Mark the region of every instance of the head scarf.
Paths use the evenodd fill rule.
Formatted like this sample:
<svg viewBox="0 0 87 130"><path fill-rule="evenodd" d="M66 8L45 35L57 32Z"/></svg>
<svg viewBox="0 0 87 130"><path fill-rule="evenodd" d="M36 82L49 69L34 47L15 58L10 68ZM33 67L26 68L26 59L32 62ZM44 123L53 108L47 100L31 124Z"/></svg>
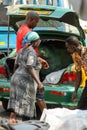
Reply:
<svg viewBox="0 0 87 130"><path fill-rule="evenodd" d="M22 46L23 46L27 43L30 45L32 41L35 41L39 39L41 37L37 34L39 33L34 32L31 32L27 33L22 42Z"/></svg>

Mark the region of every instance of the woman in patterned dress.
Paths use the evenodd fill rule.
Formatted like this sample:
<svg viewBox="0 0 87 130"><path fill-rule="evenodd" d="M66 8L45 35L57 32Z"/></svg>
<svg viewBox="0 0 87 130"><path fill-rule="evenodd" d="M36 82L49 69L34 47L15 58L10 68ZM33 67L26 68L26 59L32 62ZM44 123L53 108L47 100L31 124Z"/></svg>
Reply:
<svg viewBox="0 0 87 130"><path fill-rule="evenodd" d="M36 53L34 49L39 46L40 42L40 40L39 35L35 32L29 32L26 36L24 40L25 43L26 41L26 44L23 49L21 49L18 53L15 62L15 66L16 64L17 68L15 72L11 78L11 88L10 97L8 105L8 109L9 108L12 110L10 116L10 123L16 123L16 114L22 116L22 120L28 120L33 117L34 117L35 111L36 92L37 86L39 90L41 92L44 92L43 85L40 81L36 70L41 68L40 65L40 63L37 57Z"/></svg>

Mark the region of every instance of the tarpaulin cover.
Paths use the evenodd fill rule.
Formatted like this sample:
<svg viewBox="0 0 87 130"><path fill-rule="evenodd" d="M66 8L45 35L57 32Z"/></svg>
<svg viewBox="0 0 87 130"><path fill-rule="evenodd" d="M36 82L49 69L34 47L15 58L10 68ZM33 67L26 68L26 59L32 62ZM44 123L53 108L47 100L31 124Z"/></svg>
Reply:
<svg viewBox="0 0 87 130"><path fill-rule="evenodd" d="M44 110L43 112L40 120L45 122L49 124L50 126L51 127L47 130L87 130L87 110L80 110L78 109L72 110L65 108L56 108L52 109L44 109Z"/></svg>

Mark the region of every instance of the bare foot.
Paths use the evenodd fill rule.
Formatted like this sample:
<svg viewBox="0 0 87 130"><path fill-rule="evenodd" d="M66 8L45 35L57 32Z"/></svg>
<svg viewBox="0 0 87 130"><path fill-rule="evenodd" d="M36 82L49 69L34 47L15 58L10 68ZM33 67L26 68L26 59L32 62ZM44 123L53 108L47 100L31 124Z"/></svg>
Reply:
<svg viewBox="0 0 87 130"><path fill-rule="evenodd" d="M17 123L15 119L13 118L12 117L9 121L10 124L16 124Z"/></svg>

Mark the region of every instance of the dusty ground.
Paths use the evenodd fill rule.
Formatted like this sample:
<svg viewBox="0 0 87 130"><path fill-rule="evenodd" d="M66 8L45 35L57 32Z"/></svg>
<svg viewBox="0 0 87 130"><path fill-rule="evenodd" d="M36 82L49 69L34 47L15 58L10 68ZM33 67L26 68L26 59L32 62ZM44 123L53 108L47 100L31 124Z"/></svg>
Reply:
<svg viewBox="0 0 87 130"><path fill-rule="evenodd" d="M4 118L9 119L10 112L9 111L5 111L2 106L2 103L0 101L0 117ZM17 120L21 121L20 117L17 117Z"/></svg>
<svg viewBox="0 0 87 130"><path fill-rule="evenodd" d="M7 112L3 109L2 104L0 101L0 117L3 117L8 119L9 117L9 112Z"/></svg>

